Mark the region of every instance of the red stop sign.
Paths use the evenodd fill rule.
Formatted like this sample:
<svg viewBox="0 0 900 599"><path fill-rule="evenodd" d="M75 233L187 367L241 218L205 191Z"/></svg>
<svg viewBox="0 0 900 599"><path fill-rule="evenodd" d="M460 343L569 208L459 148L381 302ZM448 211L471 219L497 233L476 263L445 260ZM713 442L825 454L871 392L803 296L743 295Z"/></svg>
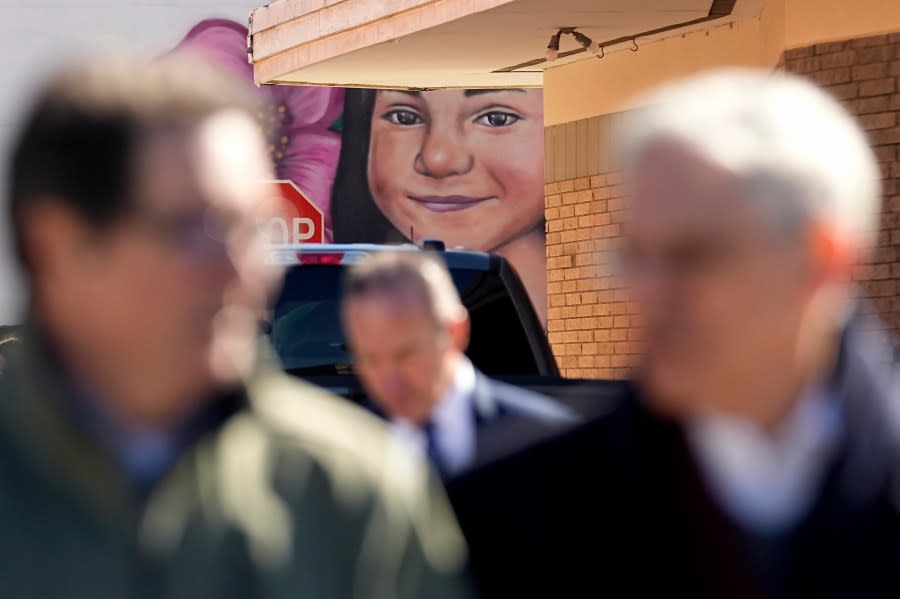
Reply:
<svg viewBox="0 0 900 599"><path fill-rule="evenodd" d="M270 240L275 243L325 243L324 215L320 208L310 199L290 180L278 180L269 182L278 192L282 198L281 207L281 216L270 221L268 229Z"/></svg>

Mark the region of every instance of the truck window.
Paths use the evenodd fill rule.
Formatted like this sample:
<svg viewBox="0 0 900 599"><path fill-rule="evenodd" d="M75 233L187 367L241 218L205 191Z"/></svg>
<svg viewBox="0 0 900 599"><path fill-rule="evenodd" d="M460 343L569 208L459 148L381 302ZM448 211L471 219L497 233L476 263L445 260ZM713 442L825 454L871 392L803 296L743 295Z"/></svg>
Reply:
<svg viewBox="0 0 900 599"><path fill-rule="evenodd" d="M282 289L275 304L269 332L272 343L286 370L295 374L310 376L353 374L353 365L341 327L339 312L343 266L295 266L287 271ZM508 291L500 277L493 271L450 268L451 276L470 315L472 330L467 354L478 369L488 375L528 375L539 374L537 363Z"/></svg>

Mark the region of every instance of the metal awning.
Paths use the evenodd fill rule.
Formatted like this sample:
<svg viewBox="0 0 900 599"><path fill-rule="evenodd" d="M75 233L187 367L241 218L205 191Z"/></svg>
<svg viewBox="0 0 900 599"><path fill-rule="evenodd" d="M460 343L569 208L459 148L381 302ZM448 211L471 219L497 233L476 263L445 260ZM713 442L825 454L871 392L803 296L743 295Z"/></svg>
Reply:
<svg viewBox="0 0 900 599"><path fill-rule="evenodd" d="M758 14L765 1L761 0L387 0L279 0L252 12L248 50L258 84L301 84L418 89L449 88L540 87L544 68L628 48L634 49L653 40L719 24L727 20ZM547 48L559 32L559 51L548 60Z"/></svg>

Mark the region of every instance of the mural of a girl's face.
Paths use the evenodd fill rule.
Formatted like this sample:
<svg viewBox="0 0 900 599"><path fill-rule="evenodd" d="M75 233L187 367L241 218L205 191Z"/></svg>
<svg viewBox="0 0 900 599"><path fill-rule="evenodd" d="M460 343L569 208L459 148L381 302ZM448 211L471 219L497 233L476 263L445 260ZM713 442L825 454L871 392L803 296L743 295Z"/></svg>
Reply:
<svg viewBox="0 0 900 599"><path fill-rule="evenodd" d="M495 250L524 234L533 231L544 216L543 110L541 89L523 90L446 90L423 92L380 90L376 94L371 126L368 171L368 182L374 201L392 224L407 237L413 229L415 238L436 237L443 239L449 247L460 245L477 250Z"/></svg>

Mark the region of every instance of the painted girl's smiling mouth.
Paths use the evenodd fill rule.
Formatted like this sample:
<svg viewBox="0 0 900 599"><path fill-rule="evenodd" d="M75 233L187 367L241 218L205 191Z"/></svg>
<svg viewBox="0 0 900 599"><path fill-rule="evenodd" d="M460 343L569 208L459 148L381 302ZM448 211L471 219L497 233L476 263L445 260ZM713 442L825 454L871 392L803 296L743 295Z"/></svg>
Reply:
<svg viewBox="0 0 900 599"><path fill-rule="evenodd" d="M411 195L407 197L414 202L434 212L452 212L464 210L475 206L481 203L495 198L494 196L472 197L459 195L439 196L413 196Z"/></svg>

